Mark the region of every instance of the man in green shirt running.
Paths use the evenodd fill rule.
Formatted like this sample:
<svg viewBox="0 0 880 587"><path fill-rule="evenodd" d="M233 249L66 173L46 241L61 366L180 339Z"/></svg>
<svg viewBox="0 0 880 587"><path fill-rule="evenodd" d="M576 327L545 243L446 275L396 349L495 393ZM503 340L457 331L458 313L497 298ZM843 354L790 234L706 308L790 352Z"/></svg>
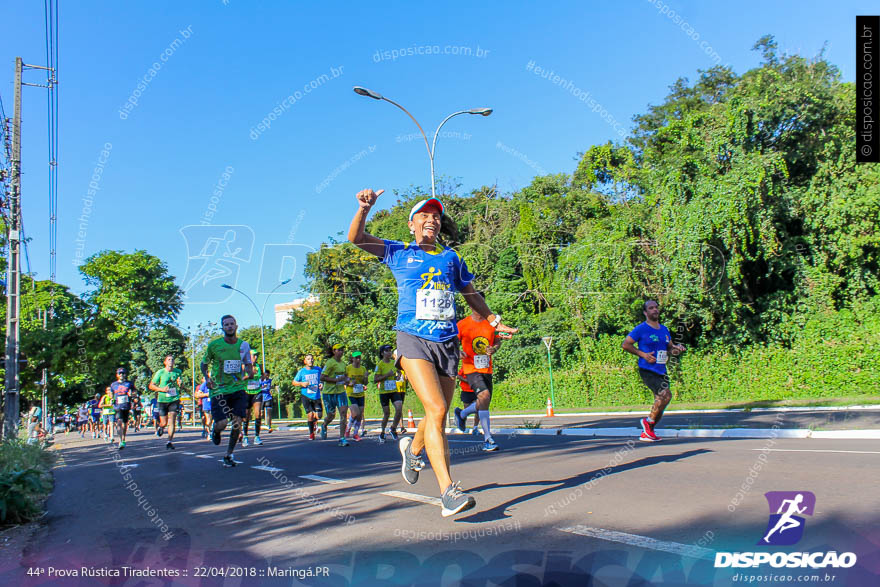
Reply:
<svg viewBox="0 0 880 587"><path fill-rule="evenodd" d="M213 340L208 345L200 367L211 396L211 410L214 421L211 438L215 446L221 443L221 435L231 417L232 425L227 452L223 460L223 467L235 467L233 451L242 429L242 420L246 415L248 404L246 389L247 380L255 376L248 343L237 338L237 322L232 315L225 315L220 319L224 337Z"/></svg>
<svg viewBox="0 0 880 587"><path fill-rule="evenodd" d="M167 355L164 360L164 367L155 373L148 387L152 391L157 392L157 406L160 420L156 432L157 437L161 437L166 426L169 426L169 435L165 450L174 450L173 441L176 428L177 416L180 406L180 396L179 391L181 384L181 371L174 368L174 359L173 355ZM173 414L168 418L169 412Z"/></svg>

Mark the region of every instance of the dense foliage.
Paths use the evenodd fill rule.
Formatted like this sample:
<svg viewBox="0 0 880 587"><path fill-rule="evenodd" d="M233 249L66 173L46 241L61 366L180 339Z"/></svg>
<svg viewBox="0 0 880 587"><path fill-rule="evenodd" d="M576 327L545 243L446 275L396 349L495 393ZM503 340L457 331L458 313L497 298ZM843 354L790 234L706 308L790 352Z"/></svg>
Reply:
<svg viewBox="0 0 880 587"><path fill-rule="evenodd" d="M763 57L761 65L739 76L723 66L700 72L697 81L676 80L666 101L635 118L636 128L625 143L593 146L581 155L574 173L536 177L528 187L506 197L487 186L464 196L442 195L461 238L453 245L467 261L492 308L523 330L497 354L496 371L508 407L539 407L548 390L547 354L539 338L553 335L552 358L563 405L637 403L645 398L633 368L634 360L619 349L620 339L642 318L638 307L646 297L660 300L664 321L691 350L676 371L678 397L696 400L866 393L878 389L877 356L868 339L875 339L880 241L880 168L855 164L853 85L840 82L838 69L824 59L778 54L772 37L755 44ZM286 327L270 337L271 353L287 379L305 351L315 352L336 341L365 352L372 367L379 344L392 343L397 291L389 271L371 256L346 243L331 241L311 256L306 271L312 293L320 296L320 304L297 313ZM396 204L375 212L366 229L381 238L407 240L406 215L414 200L424 196L424 189L399 191ZM462 317L467 306L458 299Z"/></svg>
<svg viewBox="0 0 880 587"><path fill-rule="evenodd" d="M44 367L48 370L50 407L60 404L70 406L99 391L112 381L117 367L131 364L136 375L150 351L156 354L163 351L150 348L178 330L172 325L182 306L180 291L162 260L143 251L134 252L102 251L88 258L80 268L88 287L83 297L76 296L65 286L22 276L21 299L21 354L27 362L19 373L24 401L33 401L40 397L39 381ZM0 320L5 321L5 295L0 310Z"/></svg>

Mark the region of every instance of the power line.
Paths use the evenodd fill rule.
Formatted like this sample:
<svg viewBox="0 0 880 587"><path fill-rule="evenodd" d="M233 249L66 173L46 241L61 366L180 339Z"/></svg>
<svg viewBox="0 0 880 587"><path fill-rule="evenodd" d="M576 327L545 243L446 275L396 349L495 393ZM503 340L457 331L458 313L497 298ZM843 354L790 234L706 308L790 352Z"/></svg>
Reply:
<svg viewBox="0 0 880 587"><path fill-rule="evenodd" d="M45 31L46 47L48 99L47 100L49 167L49 268L50 280L53 284L51 292L50 314L54 308L54 285L56 278L58 191L58 120L59 115L57 81L58 51L58 0L44 0Z"/></svg>

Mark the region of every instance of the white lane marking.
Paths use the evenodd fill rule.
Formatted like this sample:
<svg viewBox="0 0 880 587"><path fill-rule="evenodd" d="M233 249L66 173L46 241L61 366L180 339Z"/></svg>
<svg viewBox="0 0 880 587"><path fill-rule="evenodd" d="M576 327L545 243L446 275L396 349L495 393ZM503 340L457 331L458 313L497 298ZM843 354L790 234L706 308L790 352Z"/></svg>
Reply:
<svg viewBox="0 0 880 587"><path fill-rule="evenodd" d="M125 468L132 468L137 467L140 465L136 463L131 463L133 464L125 464L120 466L120 469Z"/></svg>
<svg viewBox="0 0 880 587"><path fill-rule="evenodd" d="M447 442L452 443L476 444L481 444L485 441L481 440L459 440L447 439Z"/></svg>
<svg viewBox="0 0 880 587"><path fill-rule="evenodd" d="M442 507L442 503L440 498L425 496L417 494L397 491L391 491L387 492L383 492L382 495L399 498Z"/></svg>
<svg viewBox="0 0 880 587"><path fill-rule="evenodd" d="M188 455L194 455L197 453L191 452L185 452L187 451L183 452L183 454Z"/></svg>
<svg viewBox="0 0 880 587"><path fill-rule="evenodd" d="M345 483L345 481L336 479L329 478L317 475L303 475L298 477L302 478L307 479L323 483L332 484L340 484Z"/></svg>
<svg viewBox="0 0 880 587"><path fill-rule="evenodd" d="M251 468L262 470L269 472L278 472L283 470L283 469L267 466L259 465L261 466L252 466Z"/></svg>
<svg viewBox="0 0 880 587"><path fill-rule="evenodd" d="M241 461L235 460L233 457L233 461L237 464L243 464L243 462ZM223 459L219 459L217 462L223 463Z"/></svg>
<svg viewBox="0 0 880 587"><path fill-rule="evenodd" d="M880 451L855 451L823 449L750 449L756 451L785 452L802 452L825 453L839 453L862 454L880 454Z"/></svg>
<svg viewBox="0 0 880 587"><path fill-rule="evenodd" d="M211 455L196 455L198 459L199 458L210 459L215 458Z"/></svg>
<svg viewBox="0 0 880 587"><path fill-rule="evenodd" d="M662 541L648 537L615 531L589 527L580 525L566 528L559 528L561 531L583 536L591 537L625 544L642 548L661 551L688 557L709 560L714 560L715 553L713 550L691 545L687 545L674 542Z"/></svg>

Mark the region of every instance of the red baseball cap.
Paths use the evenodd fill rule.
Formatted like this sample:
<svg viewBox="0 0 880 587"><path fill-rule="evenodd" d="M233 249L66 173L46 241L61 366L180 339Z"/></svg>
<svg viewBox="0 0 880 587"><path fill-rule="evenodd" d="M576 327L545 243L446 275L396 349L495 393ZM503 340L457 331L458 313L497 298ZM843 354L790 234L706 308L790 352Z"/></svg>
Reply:
<svg viewBox="0 0 880 587"><path fill-rule="evenodd" d="M429 205L433 205L439 208L442 216L445 209L442 203L439 199L433 198L422 200L415 204L411 210L409 217L410 222L416 213L420 212L424 208Z"/></svg>

